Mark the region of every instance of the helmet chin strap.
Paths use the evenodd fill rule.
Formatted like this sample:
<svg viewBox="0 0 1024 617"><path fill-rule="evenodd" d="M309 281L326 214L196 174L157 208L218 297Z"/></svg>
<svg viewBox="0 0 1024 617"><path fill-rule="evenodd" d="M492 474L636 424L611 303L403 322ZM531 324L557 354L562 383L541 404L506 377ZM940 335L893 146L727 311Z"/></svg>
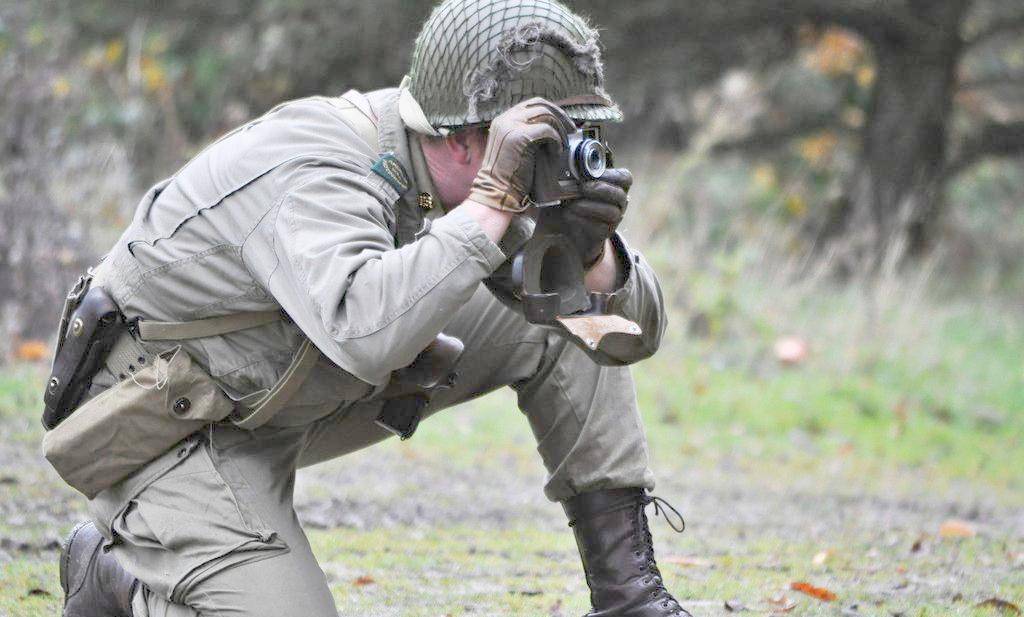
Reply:
<svg viewBox="0 0 1024 617"><path fill-rule="evenodd" d="M431 136L443 136L450 132L444 128L437 130L430 123L420 105L408 89L410 78L407 74L403 79L400 86L399 111L402 120L407 127L420 134Z"/></svg>

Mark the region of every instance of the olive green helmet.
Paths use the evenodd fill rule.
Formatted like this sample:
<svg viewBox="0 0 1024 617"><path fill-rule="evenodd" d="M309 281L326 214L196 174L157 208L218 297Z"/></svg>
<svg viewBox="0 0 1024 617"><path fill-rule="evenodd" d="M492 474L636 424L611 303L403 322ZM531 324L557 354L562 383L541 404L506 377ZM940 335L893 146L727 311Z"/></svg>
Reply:
<svg viewBox="0 0 1024 617"><path fill-rule="evenodd" d="M466 126L486 124L506 109L524 100L538 96L559 104L576 121L621 121L621 112L605 91L597 31L556 0L444 0L433 12L424 25L416 41L410 72L402 84L402 114L412 128L421 132L436 133Z"/></svg>

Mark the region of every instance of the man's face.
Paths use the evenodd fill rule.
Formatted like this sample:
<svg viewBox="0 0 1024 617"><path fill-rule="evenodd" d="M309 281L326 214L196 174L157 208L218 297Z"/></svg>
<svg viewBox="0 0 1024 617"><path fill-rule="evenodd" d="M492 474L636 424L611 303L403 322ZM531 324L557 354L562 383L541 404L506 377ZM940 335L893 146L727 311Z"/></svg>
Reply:
<svg viewBox="0 0 1024 617"><path fill-rule="evenodd" d="M474 179L480 169L487 142L486 128L472 128L460 131L445 137L426 137L421 139L423 153L438 197L447 210L460 205L467 197Z"/></svg>

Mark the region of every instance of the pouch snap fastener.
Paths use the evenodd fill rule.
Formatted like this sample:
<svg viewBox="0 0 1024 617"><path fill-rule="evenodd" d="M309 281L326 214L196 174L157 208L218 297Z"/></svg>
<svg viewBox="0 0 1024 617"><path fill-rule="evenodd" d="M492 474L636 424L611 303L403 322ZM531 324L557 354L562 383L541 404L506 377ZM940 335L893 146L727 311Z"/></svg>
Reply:
<svg viewBox="0 0 1024 617"><path fill-rule="evenodd" d="M174 413L180 415L184 414L188 412L191 406L191 401L186 397L182 397L177 399L174 403L173 408Z"/></svg>

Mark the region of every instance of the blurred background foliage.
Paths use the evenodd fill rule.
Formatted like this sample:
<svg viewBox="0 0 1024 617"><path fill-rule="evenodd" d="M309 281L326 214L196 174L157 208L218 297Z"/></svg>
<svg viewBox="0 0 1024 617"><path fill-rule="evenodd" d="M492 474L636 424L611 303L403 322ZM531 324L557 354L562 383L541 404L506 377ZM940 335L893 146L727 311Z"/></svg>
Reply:
<svg viewBox="0 0 1024 617"><path fill-rule="evenodd" d="M696 573L677 564L668 572L698 598L754 597L807 571L813 554L836 551L818 578L868 614L971 614L971 605L996 593L1022 606L1020 505L1024 498L1024 4L1020 0L574 0L569 2L601 28L609 89L626 112L626 123L609 129L617 161L635 171L624 235L655 264L669 305L670 326L660 352L633 372L661 489L687 498L682 507L693 527L665 555L699 554L716 565ZM87 265L95 263L130 221L136 202L150 184L169 175L216 136L292 97L396 86L404 75L417 30L434 2L428 0L0 0L0 564L7 561L8 537L32 539L34 547L81 514L82 503L41 463L38 401L62 293ZM362 507L446 516L448 500L462 511L470 487L474 503L503 511L466 520L481 526L481 551L476 541L446 529L409 564L395 560L401 553L343 550L354 542L377 546L381 535L326 530L314 535L339 599L379 609L379 596L349 584L369 572L380 588L424 611L423 589L481 613L503 602L531 602L540 614L555 598L534 589L534 571L554 576L549 551L515 552L528 545L504 509L532 490L541 474L534 443L509 394L486 398L427 423L413 440L326 467L305 495L312 512ZM0 614L53 615L59 598L55 559L48 553L16 553L11 567L0 568ZM932 549L930 532L946 515L979 524L975 542ZM445 552L473 542L472 560L505 554L503 563L482 561L487 576L463 575L474 570ZM507 584L515 596L473 586L501 571L524 580ZM422 526L388 531L392 517L371 515L387 534L422 538ZM563 586L586 598L573 562ZM488 505L476 490L489 485L508 494ZM364 476L384 480L383 492L366 492ZM802 614L836 614L835 605L801 608ZM423 509L413 496L422 486L444 486L426 495ZM463 579L486 598L471 598L461 586ZM456 563L458 577L438 574Z"/></svg>
<svg viewBox="0 0 1024 617"><path fill-rule="evenodd" d="M659 261L669 292L700 334L724 320L737 302L730 280L767 294L836 292L854 285L865 292L864 309L881 316L880 299L902 302L908 276L941 297L967 295L1014 308L1024 300L1024 165L1024 9L1018 0L771 0L611 2L578 0L570 3L601 28L610 90L623 106L628 120L611 132L620 159L639 174L626 233ZM406 70L414 36L433 3L427 0L264 0L171 0L143 2L33 0L0 3L0 217L0 318L13 340L47 337L62 292L75 272L95 261L130 219L135 202L149 184L170 174L208 141L287 98L397 85ZM704 279L714 280L716 301L699 300Z"/></svg>

